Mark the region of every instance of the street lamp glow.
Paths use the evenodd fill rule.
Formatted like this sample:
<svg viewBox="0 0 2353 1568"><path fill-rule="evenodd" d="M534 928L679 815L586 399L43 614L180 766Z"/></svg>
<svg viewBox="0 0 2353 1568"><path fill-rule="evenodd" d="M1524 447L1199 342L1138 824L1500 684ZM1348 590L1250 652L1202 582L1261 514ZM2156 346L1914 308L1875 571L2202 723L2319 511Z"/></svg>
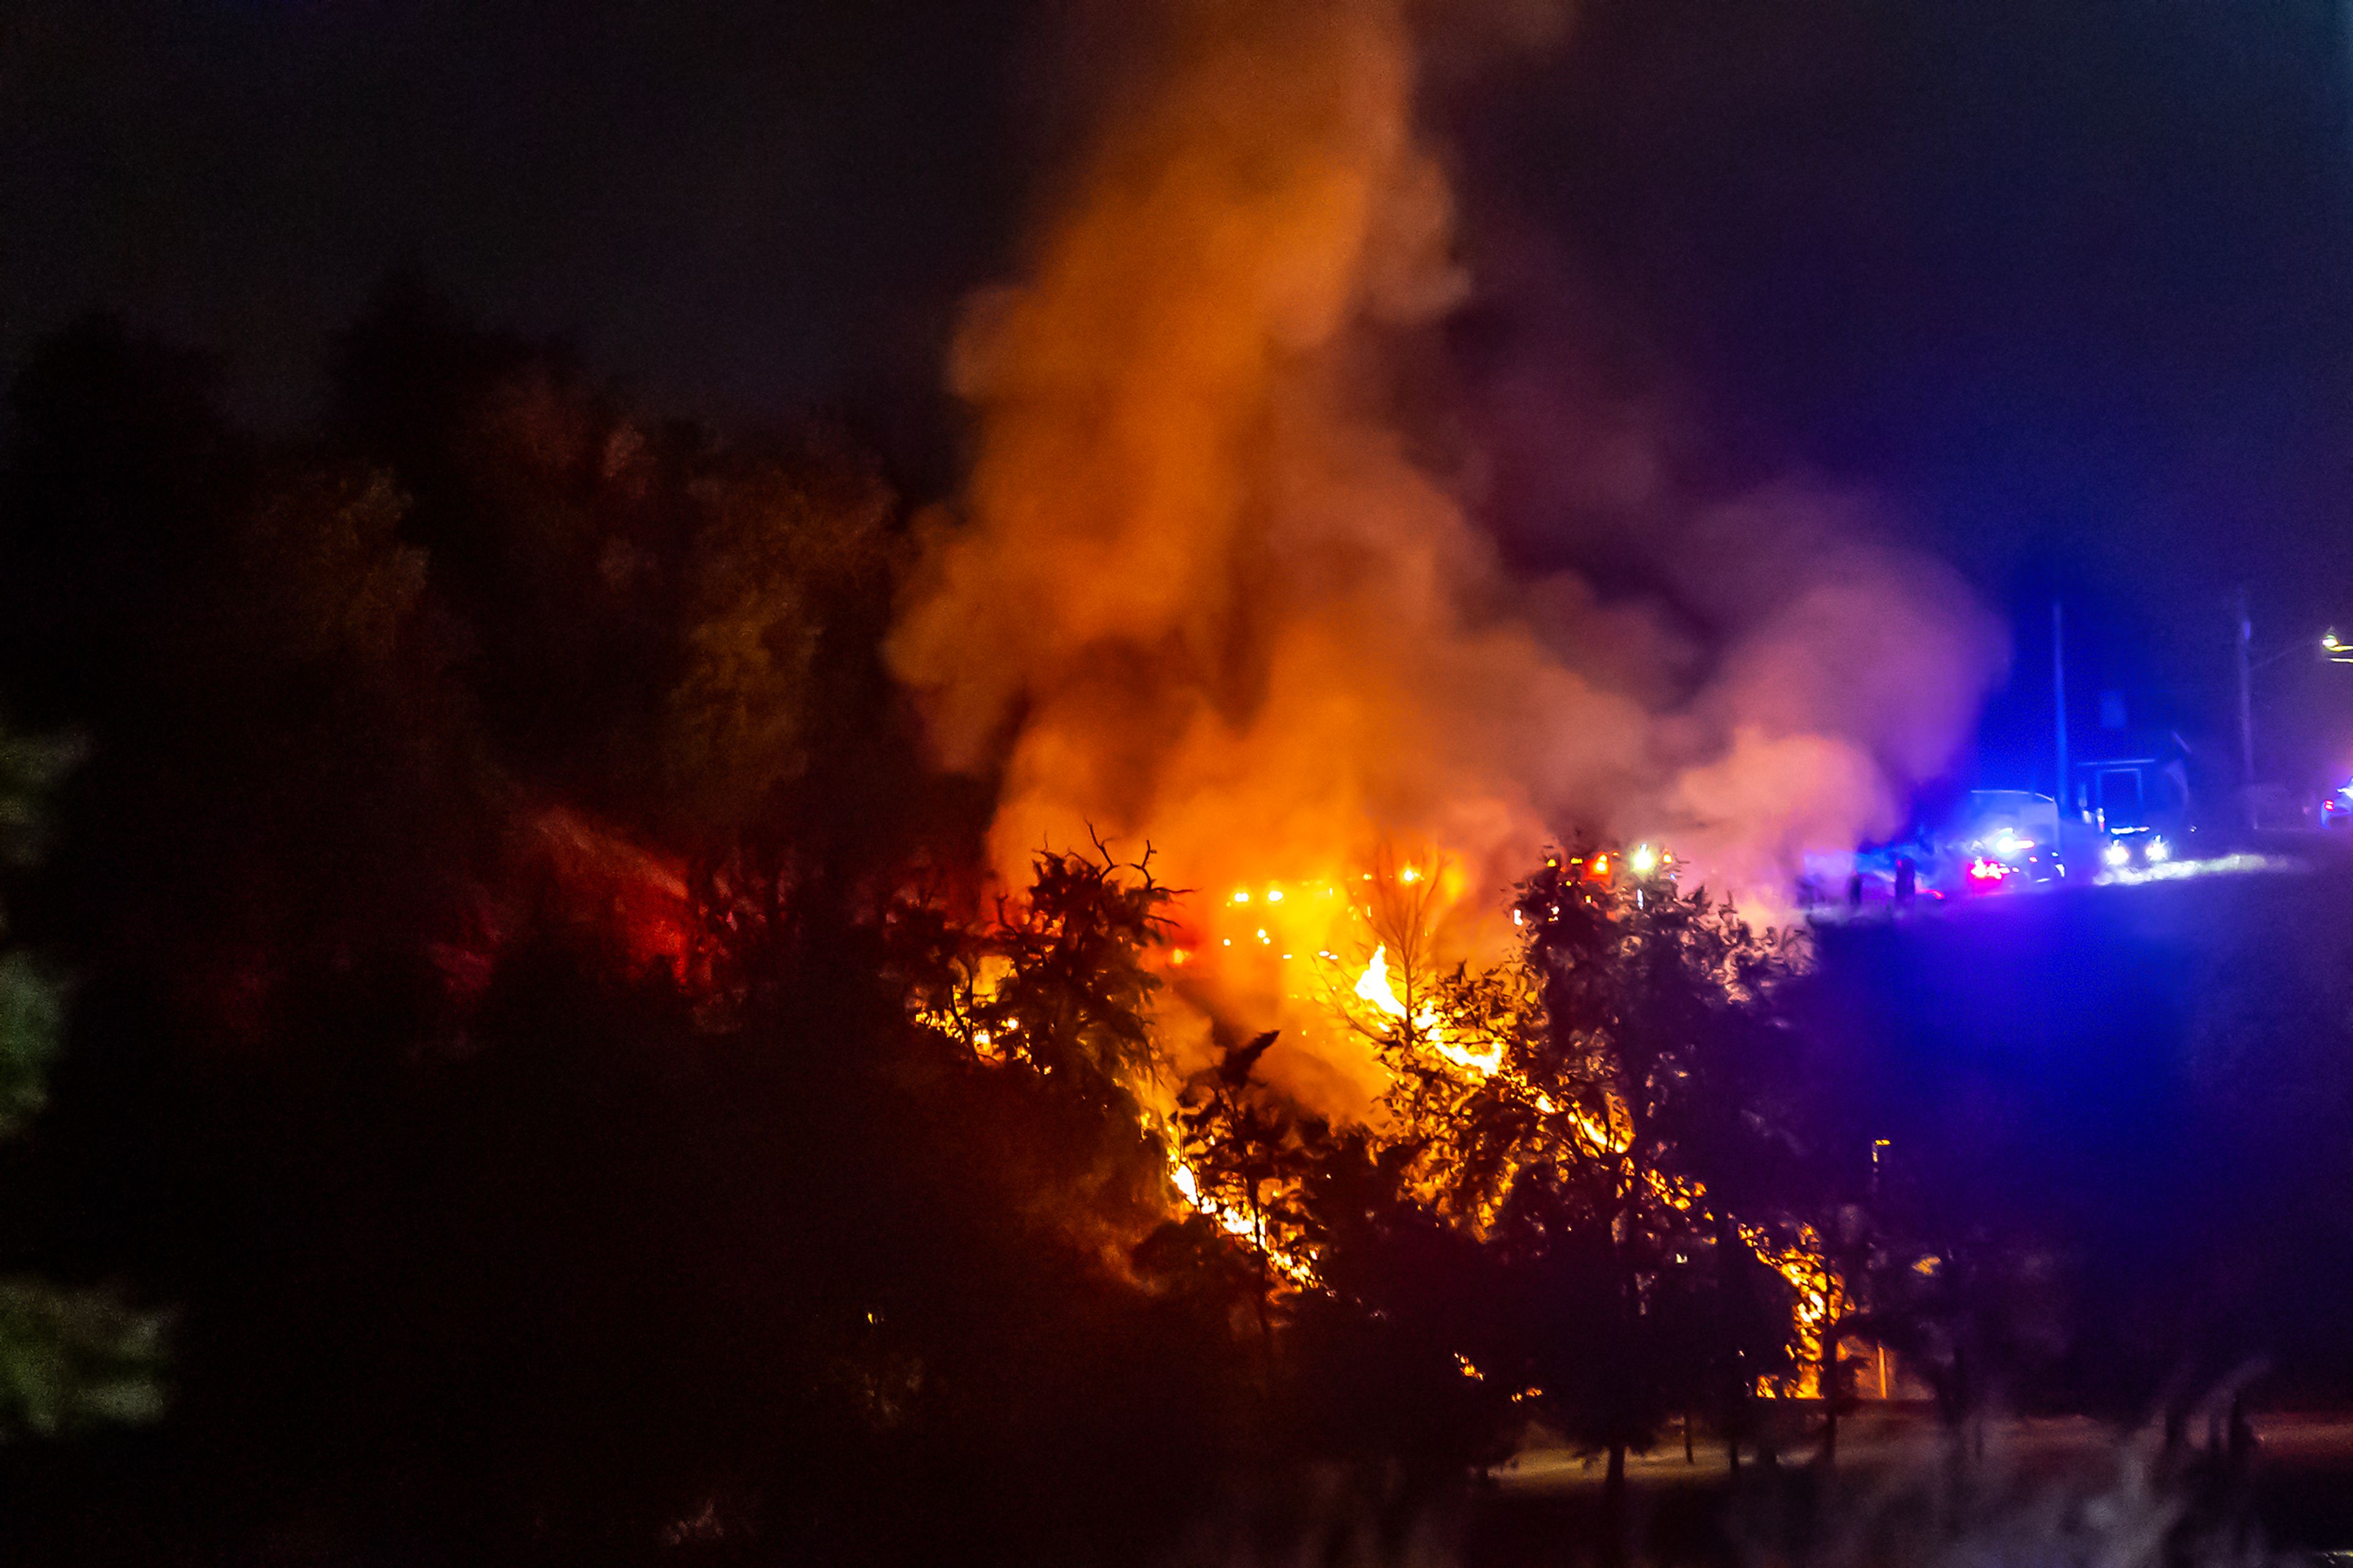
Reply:
<svg viewBox="0 0 2353 1568"><path fill-rule="evenodd" d="M1630 857L1630 863L1634 872L1639 876L1648 876L1656 868L1658 862L1658 853L1648 844L1637 846Z"/></svg>

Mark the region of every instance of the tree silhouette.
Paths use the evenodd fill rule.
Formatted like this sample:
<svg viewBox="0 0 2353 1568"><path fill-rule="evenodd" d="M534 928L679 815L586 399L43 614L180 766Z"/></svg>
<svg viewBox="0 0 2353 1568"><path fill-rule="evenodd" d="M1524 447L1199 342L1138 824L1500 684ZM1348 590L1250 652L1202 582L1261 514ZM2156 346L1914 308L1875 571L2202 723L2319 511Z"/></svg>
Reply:
<svg viewBox="0 0 2353 1568"><path fill-rule="evenodd" d="M1271 1366L1274 1352L1272 1307L1276 1289L1276 1258L1293 1257L1303 1226L1294 1194L1298 1156L1321 1130L1303 1124L1253 1077L1255 1066L1279 1036L1269 1030L1225 1050L1217 1061L1190 1079L1179 1090L1175 1116L1178 1159L1194 1188L1190 1200L1208 1214L1230 1221L1249 1247L1255 1281L1255 1313L1263 1351Z"/></svg>
<svg viewBox="0 0 2353 1568"><path fill-rule="evenodd" d="M0 1275L0 1435L52 1436L107 1425L153 1421L163 1409L165 1316L132 1307L112 1289L67 1288L37 1275ZM20 1134L46 1102L47 1079L64 1018L64 987L19 945L0 951L0 1140ZM47 832L47 800L76 759L78 746L0 732L0 865L22 868L37 858Z"/></svg>

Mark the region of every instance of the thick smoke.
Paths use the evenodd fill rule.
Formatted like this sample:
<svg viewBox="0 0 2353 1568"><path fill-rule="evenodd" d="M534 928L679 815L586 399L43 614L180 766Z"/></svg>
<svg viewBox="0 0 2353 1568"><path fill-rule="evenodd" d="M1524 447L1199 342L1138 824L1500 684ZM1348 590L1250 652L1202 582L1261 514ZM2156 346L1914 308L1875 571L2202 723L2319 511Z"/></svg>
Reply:
<svg viewBox="0 0 2353 1568"><path fill-rule="evenodd" d="M1228 890L1292 887L1291 910L1386 851L1447 866L1457 942L1492 940L1504 887L1551 838L1580 828L1665 839L1713 885L1770 898L1810 848L1837 850L1898 825L1909 783L1947 762L1998 655L1984 625L1947 573L1864 545L1842 508L1791 488L1678 519L1678 615L1603 602L1577 580L1516 581L1398 411L1426 393L1401 370L1472 288L1454 258L1449 184L1414 130L1415 44L1399 0L1181 0L1155 71L1107 117L1071 197L1042 228L1024 281L973 300L953 356L952 384L976 412L978 443L959 521L938 526L890 650L952 766L1004 768L994 851L1010 875L1040 846L1082 844L1089 830L1155 848L1164 874L1199 893L1188 913L1216 1007L1263 1017L1304 990L1275 948L1338 949L1334 921L1264 928L1264 897L1237 916Z"/></svg>

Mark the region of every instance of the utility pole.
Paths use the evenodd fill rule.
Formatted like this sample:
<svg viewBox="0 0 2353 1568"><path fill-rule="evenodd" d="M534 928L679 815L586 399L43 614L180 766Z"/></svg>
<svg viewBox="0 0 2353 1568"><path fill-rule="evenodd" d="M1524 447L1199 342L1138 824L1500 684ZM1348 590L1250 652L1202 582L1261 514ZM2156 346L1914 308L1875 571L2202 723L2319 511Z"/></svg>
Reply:
<svg viewBox="0 0 2353 1568"><path fill-rule="evenodd" d="M2254 746L2252 710L2252 626L2245 589L2242 584L2238 590L2236 603L2238 618L2237 663L2240 732L2243 784L2252 788L2255 781Z"/></svg>
<svg viewBox="0 0 2353 1568"><path fill-rule="evenodd" d="M2063 610L2061 601L2054 596L2052 605L2052 673L2056 754L2056 778L2053 796L2063 823L2068 815L2070 789L2068 728L2064 675Z"/></svg>

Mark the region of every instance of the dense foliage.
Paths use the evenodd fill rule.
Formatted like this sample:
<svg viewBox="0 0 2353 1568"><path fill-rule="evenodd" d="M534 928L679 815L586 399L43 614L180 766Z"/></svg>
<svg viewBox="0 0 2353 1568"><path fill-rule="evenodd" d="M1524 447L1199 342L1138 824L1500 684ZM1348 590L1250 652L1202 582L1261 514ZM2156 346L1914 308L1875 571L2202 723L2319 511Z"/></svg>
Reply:
<svg viewBox="0 0 2353 1568"><path fill-rule="evenodd" d="M72 1426L78 1395L15 1368L111 1358L144 1369L164 1307L174 1323L167 1418L6 1472L26 1554L146 1561L312 1540L323 1552L569 1562L705 1549L812 1561L1113 1561L1156 1548L1229 1500L1313 1470L1385 1517L1411 1510L1508 1452L1532 1420L1620 1465L1677 1427L1757 1453L1758 1396L1818 1384L1840 1408L1842 1341L1892 1344L1960 1424L2004 1393L2121 1413L2252 1348L2295 1354L2311 1378L2343 1375L2343 1347L2237 1279L2162 1301L2102 1301L2101 1279L2145 1279L2190 1243L2133 1251L2085 1201L2056 1213L2007 1202L1886 1079L1888 1054L1792 945L1664 875L1594 875L1592 847L1557 854L1516 889L1519 951L1485 968L1441 965L1410 891L1380 911L1400 1010L1336 1005L1390 1070L1391 1093L1366 1124L1334 1124L1284 1098L1257 1070L1272 1037L1241 1024L1208 1063L1178 1060L1156 1022L1170 891L1116 845L1041 851L1029 887L993 889L978 870L988 784L936 774L877 654L904 555L903 510L876 461L832 428L733 438L641 420L553 350L476 331L406 287L391 289L343 342L326 410L297 435L258 436L218 412L201 359L94 321L47 343L17 383L0 505L0 698L22 732L78 736L80 764L53 778L58 831L21 879L0 973L0 1128L17 1129L0 1326L0 1407L19 1425ZM2104 1352L2083 1314L2129 1310L2130 1342ZM105 1384L97 1413L148 1414L141 1381ZM0 793L0 847L30 816Z"/></svg>

